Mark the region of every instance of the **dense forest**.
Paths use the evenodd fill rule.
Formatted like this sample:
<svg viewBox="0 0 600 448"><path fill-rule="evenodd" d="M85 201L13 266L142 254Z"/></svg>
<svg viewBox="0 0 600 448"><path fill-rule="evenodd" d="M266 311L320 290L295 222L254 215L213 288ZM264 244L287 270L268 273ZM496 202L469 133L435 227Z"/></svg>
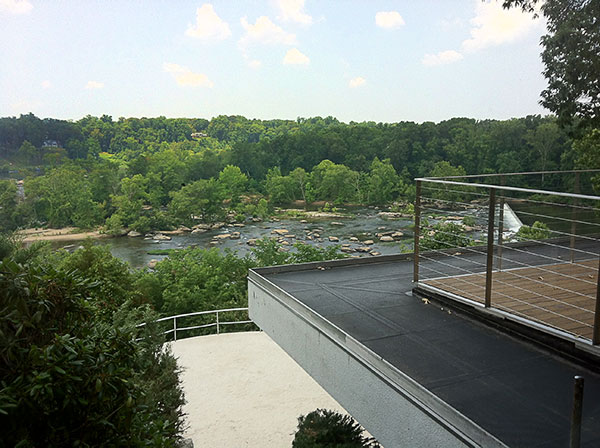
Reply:
<svg viewBox="0 0 600 448"><path fill-rule="evenodd" d="M84 228L104 225L107 231L117 233L124 229L144 231L192 225L196 221L210 222L230 217L263 216L271 207L296 201L385 205L398 200L409 200L413 192L413 179L418 176L512 172L561 169L571 169L584 162L588 144L574 145L569 132L559 127L553 117L531 116L503 121L457 118L437 123L343 123L331 117L290 120L253 120L238 116L219 116L212 119L119 118L87 116L77 121L42 119L29 115L0 118L0 176L24 179L24 195L19 196L14 181L0 180L0 229L46 225L52 227L74 226Z"/></svg>

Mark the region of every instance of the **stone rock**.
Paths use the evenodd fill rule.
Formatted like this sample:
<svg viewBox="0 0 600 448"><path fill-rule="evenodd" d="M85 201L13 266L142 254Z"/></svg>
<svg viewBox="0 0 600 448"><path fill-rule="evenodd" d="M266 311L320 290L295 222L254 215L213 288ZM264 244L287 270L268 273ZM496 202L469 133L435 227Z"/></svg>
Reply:
<svg viewBox="0 0 600 448"><path fill-rule="evenodd" d="M236 223L232 225L235 227L245 227L245 224L243 223Z"/></svg>
<svg viewBox="0 0 600 448"><path fill-rule="evenodd" d="M304 224L308 223L308 221L304 219L303 219L299 221L300 223Z"/></svg>
<svg viewBox="0 0 600 448"><path fill-rule="evenodd" d="M313 240L313 236L309 235L307 235L306 239L309 240Z"/></svg>
<svg viewBox="0 0 600 448"><path fill-rule="evenodd" d="M356 237L350 237L349 240L353 242L357 242L360 240Z"/></svg>
<svg viewBox="0 0 600 448"><path fill-rule="evenodd" d="M288 238L292 239L296 238L296 235L292 234L288 234L284 235L284 238Z"/></svg>
<svg viewBox="0 0 600 448"><path fill-rule="evenodd" d="M339 226L343 226L344 224L341 222L331 222L331 225Z"/></svg>
<svg viewBox="0 0 600 448"><path fill-rule="evenodd" d="M185 232L189 232L192 230L189 227L185 226L180 226L179 229L180 231Z"/></svg>
<svg viewBox="0 0 600 448"><path fill-rule="evenodd" d="M194 230L198 229L207 230L211 228L211 224L201 223L196 225L195 225L191 228Z"/></svg>
<svg viewBox="0 0 600 448"><path fill-rule="evenodd" d="M233 235L229 233L223 233L225 234L220 234L213 236L213 239L216 240L222 240L230 238Z"/></svg>
<svg viewBox="0 0 600 448"><path fill-rule="evenodd" d="M150 269L154 269L156 266L158 262L158 260L156 259L151 259L147 264L147 265Z"/></svg>
<svg viewBox="0 0 600 448"><path fill-rule="evenodd" d="M393 242L394 240L394 238L386 235L387 236L382 236L380 239L381 242Z"/></svg>
<svg viewBox="0 0 600 448"><path fill-rule="evenodd" d="M354 252L354 249L350 247L346 246L345 246L341 248L340 251L348 253L350 253Z"/></svg>
<svg viewBox="0 0 600 448"><path fill-rule="evenodd" d="M318 233L313 233L313 237L318 239L319 237L320 239L320 234Z"/></svg>
<svg viewBox="0 0 600 448"><path fill-rule="evenodd" d="M132 230L127 233L128 238L129 237L138 237L143 235L139 232Z"/></svg>
<svg viewBox="0 0 600 448"><path fill-rule="evenodd" d="M278 235L284 235L290 232L286 229L274 229L270 232L273 234Z"/></svg>
<svg viewBox="0 0 600 448"><path fill-rule="evenodd" d="M384 230L387 228L385 226L381 226L376 228L379 230Z"/></svg>
<svg viewBox="0 0 600 448"><path fill-rule="evenodd" d="M339 240L339 238L334 236L329 236L328 238L330 242L338 242Z"/></svg>
<svg viewBox="0 0 600 448"><path fill-rule="evenodd" d="M216 240L213 240L209 242L209 245L214 246L218 244L220 242Z"/></svg>
<svg viewBox="0 0 600 448"><path fill-rule="evenodd" d="M240 239L240 232L232 232L230 236L230 239Z"/></svg>
<svg viewBox="0 0 600 448"><path fill-rule="evenodd" d="M207 229L201 228L197 228L193 230L192 230L191 234L196 234L203 233L207 232Z"/></svg>
<svg viewBox="0 0 600 448"><path fill-rule="evenodd" d="M218 222L213 224L209 227L212 229L219 229L225 226L226 224L223 222Z"/></svg>
<svg viewBox="0 0 600 448"><path fill-rule="evenodd" d="M393 238L400 238L404 236L405 235L401 232L397 231L393 233L390 236Z"/></svg>
<svg viewBox="0 0 600 448"><path fill-rule="evenodd" d="M253 238L249 239L246 243L247 245L252 246L256 246L256 242L259 240L255 238Z"/></svg>
<svg viewBox="0 0 600 448"><path fill-rule="evenodd" d="M287 241L283 240L282 242L281 240L281 244L287 246L291 244Z"/></svg>
<svg viewBox="0 0 600 448"><path fill-rule="evenodd" d="M167 241L172 239L171 237L160 233L159 234L155 234L153 237L154 240L159 241Z"/></svg>
<svg viewBox="0 0 600 448"><path fill-rule="evenodd" d="M262 220L262 219L257 217L253 217L252 220L252 222L261 222Z"/></svg>
<svg viewBox="0 0 600 448"><path fill-rule="evenodd" d="M371 250L370 255L374 256L378 256L382 254L381 253L377 251L372 251Z"/></svg>
<svg viewBox="0 0 600 448"><path fill-rule="evenodd" d="M370 245L374 244L374 241L372 240L367 240L362 243L365 245Z"/></svg>
<svg viewBox="0 0 600 448"><path fill-rule="evenodd" d="M355 251L363 253L367 253L371 251L371 248L367 246L361 246L355 249L357 250Z"/></svg>

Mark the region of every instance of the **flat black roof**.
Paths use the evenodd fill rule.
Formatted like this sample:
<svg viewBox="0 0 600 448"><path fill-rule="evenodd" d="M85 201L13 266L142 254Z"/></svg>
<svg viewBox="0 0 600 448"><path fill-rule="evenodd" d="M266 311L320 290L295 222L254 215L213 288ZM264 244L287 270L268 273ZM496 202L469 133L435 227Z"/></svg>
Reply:
<svg viewBox="0 0 600 448"><path fill-rule="evenodd" d="M481 322L438 303L425 301L411 294L413 265L410 257L385 257L356 261L353 265L327 264L323 270L312 264L289 271L258 270L259 274L350 335L487 431L511 447L567 447L569 440L574 375L583 375L585 379L582 437L582 447L600 447L600 375L582 365L575 364L537 346L495 329Z"/></svg>

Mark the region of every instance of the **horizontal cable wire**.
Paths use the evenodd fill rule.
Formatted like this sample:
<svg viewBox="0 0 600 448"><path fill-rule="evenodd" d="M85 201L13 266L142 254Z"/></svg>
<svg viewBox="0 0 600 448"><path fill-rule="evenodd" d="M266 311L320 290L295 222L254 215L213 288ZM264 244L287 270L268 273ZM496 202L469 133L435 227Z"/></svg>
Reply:
<svg viewBox="0 0 600 448"><path fill-rule="evenodd" d="M555 315L562 318L567 319L588 327L592 327L592 325L548 309L509 295L495 290L495 294L503 296L509 299ZM571 305L553 298L509 284L509 286L521 289L527 292L532 292L539 296L562 304ZM460 277L454 277L456 279L481 289L485 289L485 287L468 281ZM503 307L513 313L523 315L530 319L533 319L545 323L543 320L533 318L521 312L505 307ZM447 278L450 276L446 273L443 273L425 265L421 266L431 271L438 273ZM455 268L455 266L422 256L422 258L437 263ZM464 293L466 292L456 288L452 288ZM504 283L502 281L494 280L500 283Z"/></svg>
<svg viewBox="0 0 600 448"><path fill-rule="evenodd" d="M531 265L507 258L494 255L494 258L515 263L524 266L524 268L516 268L521 269L527 268L534 269L568 278L580 282L596 285L596 283L581 279L554 271L549 270L539 266ZM486 267L486 264L477 262L465 257L461 257L453 254L447 254L438 250L431 250L434 252L440 253L449 257L457 258L457 259L481 266ZM548 285L545 282L518 274L516 274L514 270L503 270L502 272L543 285ZM594 297L566 288L552 285L557 289L587 298L592 298ZM438 261L437 262L444 264L475 274L476 272L469 271L466 269L451 265ZM519 287L516 286L503 282L503 284L517 288ZM578 264L579 267L590 268L587 266ZM535 292L522 288L518 288L528 292ZM477 253L484 254L483 252L475 251ZM500 280L494 279L494 281L502 282ZM556 300L549 297L546 297L552 300Z"/></svg>

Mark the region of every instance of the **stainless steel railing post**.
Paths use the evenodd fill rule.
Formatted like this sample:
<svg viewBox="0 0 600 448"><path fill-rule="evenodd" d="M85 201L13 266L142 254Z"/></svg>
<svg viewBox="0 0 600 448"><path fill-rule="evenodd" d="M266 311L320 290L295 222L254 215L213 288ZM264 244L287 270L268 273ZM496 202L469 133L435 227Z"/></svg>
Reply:
<svg viewBox="0 0 600 448"><path fill-rule="evenodd" d="M495 196L495 189L490 187L489 198L488 221L487 248L486 273L485 298L485 307L491 307L492 283L494 240L494 230L495 208L496 203Z"/></svg>
<svg viewBox="0 0 600 448"><path fill-rule="evenodd" d="M571 420L570 443L569 448L580 448L581 436L582 412L583 398L584 378L578 375L574 377L574 384L573 403Z"/></svg>
<svg viewBox="0 0 600 448"><path fill-rule="evenodd" d="M419 280L419 250L420 228L421 200L421 181L417 179L416 184L416 190L414 208L415 217L414 220L414 245L413 276L413 282L416 284Z"/></svg>

